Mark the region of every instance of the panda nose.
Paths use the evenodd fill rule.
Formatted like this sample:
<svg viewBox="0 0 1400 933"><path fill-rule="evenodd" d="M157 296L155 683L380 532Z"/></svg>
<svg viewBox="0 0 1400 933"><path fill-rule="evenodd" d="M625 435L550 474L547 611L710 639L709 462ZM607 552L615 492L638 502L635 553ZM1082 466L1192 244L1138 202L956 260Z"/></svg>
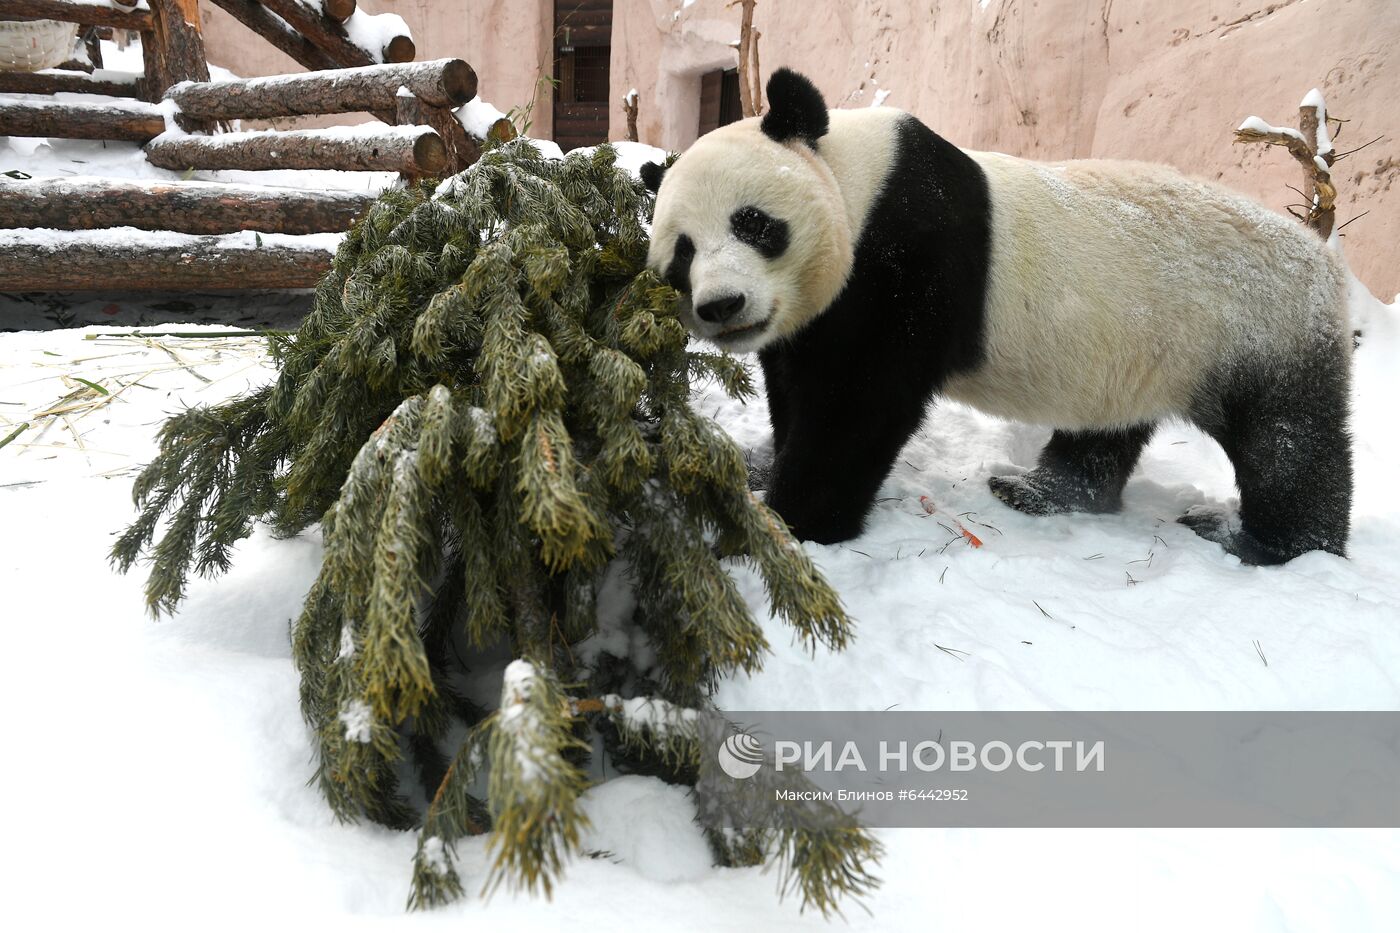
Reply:
<svg viewBox="0 0 1400 933"><path fill-rule="evenodd" d="M695 312L700 319L708 323L719 324L727 322L739 313L744 307L746 300L744 294L735 294L712 300L704 303L696 307Z"/></svg>

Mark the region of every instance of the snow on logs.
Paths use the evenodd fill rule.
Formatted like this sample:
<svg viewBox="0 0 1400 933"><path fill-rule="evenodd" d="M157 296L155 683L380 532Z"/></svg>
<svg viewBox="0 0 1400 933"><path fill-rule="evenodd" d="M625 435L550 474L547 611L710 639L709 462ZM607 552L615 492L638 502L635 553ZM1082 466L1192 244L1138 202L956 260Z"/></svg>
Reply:
<svg viewBox="0 0 1400 933"><path fill-rule="evenodd" d="M73 139L122 140L144 143L165 132L165 121L161 112L151 105L137 102L113 102L98 104L65 103L27 100L0 100L0 136L39 137L53 137Z"/></svg>
<svg viewBox="0 0 1400 933"><path fill-rule="evenodd" d="M22 0L5 0L3 19L14 20L47 19L86 25L105 26L150 33L154 28L154 17L148 5L134 2L124 3L118 0Z"/></svg>
<svg viewBox="0 0 1400 933"><path fill-rule="evenodd" d="M266 230L289 234L343 232L374 201L374 193L337 190L309 190L197 182L139 181L88 177L18 181L0 187L0 228L48 228L62 230L87 230L116 227L195 234L220 234L248 230Z"/></svg>
<svg viewBox="0 0 1400 933"><path fill-rule="evenodd" d="M104 290L237 290L267 288L313 288L328 269L341 236L322 233L304 237L247 233L199 237L167 232L155 233L122 228L75 232L38 229L7 230L0 251L0 290L30 292L92 289L98 282Z"/></svg>
<svg viewBox="0 0 1400 933"><path fill-rule="evenodd" d="M91 73L54 69L33 72L18 72L0 71L0 93L38 94L49 95L60 93L83 93L116 97L139 98L143 96L142 75L134 73L99 69Z"/></svg>
<svg viewBox="0 0 1400 933"><path fill-rule="evenodd" d="M354 10L342 25L326 14L319 0L262 0L261 5L274 13L317 47L325 51L342 66L355 66L379 63L400 63L412 61L416 54L416 47L403 20L394 14L372 15ZM222 0L215 0L222 6Z"/></svg>
<svg viewBox="0 0 1400 933"><path fill-rule="evenodd" d="M412 176L439 174L448 166L448 152L442 137L429 126L382 127L371 123L357 126L312 130L247 132L205 136L169 133L152 140L146 147L147 160L155 166L180 172L191 168L204 170L327 169L398 172Z"/></svg>
<svg viewBox="0 0 1400 933"><path fill-rule="evenodd" d="M304 67L312 71L335 69L344 64L288 25L285 21L255 0L213 0L213 2L244 25Z"/></svg>
<svg viewBox="0 0 1400 933"><path fill-rule="evenodd" d="M301 115L380 111L394 113L398 88L405 87L416 98L431 106L454 109L475 97L478 77L470 66L460 59L442 59L428 62L381 65L260 78L176 84L165 95L179 106L182 115L209 120L261 119Z"/></svg>

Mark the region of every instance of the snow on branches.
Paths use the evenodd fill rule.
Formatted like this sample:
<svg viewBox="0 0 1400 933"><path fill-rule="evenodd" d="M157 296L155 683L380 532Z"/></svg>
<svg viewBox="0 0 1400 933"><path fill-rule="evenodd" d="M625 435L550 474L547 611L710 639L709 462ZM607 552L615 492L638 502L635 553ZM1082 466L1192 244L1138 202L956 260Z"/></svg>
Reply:
<svg viewBox="0 0 1400 933"><path fill-rule="evenodd" d="M506 883L547 894L579 846L589 729L624 737L608 753L649 759L652 768L682 782L699 752L686 727L721 676L759 668L768 646L724 561L749 561L766 584L772 609L810 646L844 647L852 633L839 599L777 517L749 491L742 452L690 404L692 379L714 379L735 395L752 392L746 369L735 358L689 349L674 291L644 269L651 194L617 166L612 146L547 160L525 139L490 148L473 167L444 183L387 192L349 232L300 330L273 345L282 370L275 385L224 404L178 414L161 430L161 451L135 484L138 517L112 550L121 570L153 554L147 597L153 612L174 611L191 570L210 575L228 568L234 546L260 520L286 536L321 523L324 560L291 633L303 714L315 735L318 786L338 817L420 829L410 906L431 906L463 894L453 849L462 838L489 832L494 860L484 887ZM791 840L779 847L807 902L828 910L842 893L866 889L877 846L857 829L835 846ZM600 631L598 600L605 572L619 564L633 583L632 640L648 644L645 661L579 647ZM512 657L499 698L463 695L503 655ZM414 774L430 804L420 814L399 785Z"/></svg>

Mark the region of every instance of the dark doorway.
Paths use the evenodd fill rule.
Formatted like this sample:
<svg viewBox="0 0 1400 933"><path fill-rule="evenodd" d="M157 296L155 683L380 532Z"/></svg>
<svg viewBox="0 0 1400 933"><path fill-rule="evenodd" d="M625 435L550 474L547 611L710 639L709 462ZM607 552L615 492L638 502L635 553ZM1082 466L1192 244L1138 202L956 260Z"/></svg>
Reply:
<svg viewBox="0 0 1400 933"><path fill-rule="evenodd" d="M564 151L605 142L608 136L610 113L610 51L612 28L612 0L555 0L555 52L554 139Z"/></svg>
<svg viewBox="0 0 1400 933"><path fill-rule="evenodd" d="M742 110L739 92L739 79L737 69L711 71L701 77L701 101L698 132L702 135L719 127L742 119Z"/></svg>

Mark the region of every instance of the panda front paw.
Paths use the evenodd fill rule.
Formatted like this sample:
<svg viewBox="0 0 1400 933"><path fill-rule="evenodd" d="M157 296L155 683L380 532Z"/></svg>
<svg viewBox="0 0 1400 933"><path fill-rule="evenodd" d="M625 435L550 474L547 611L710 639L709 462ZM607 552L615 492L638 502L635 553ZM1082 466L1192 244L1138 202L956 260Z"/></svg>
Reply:
<svg viewBox="0 0 1400 933"><path fill-rule="evenodd" d="M1254 566L1265 566L1281 564L1309 550L1320 549L1314 542L1290 542L1284 547L1268 545L1239 526L1232 512L1223 508L1208 506L1194 506L1177 519L1178 523L1185 525L1202 538L1220 545L1225 552L1239 558L1243 564Z"/></svg>
<svg viewBox="0 0 1400 933"><path fill-rule="evenodd" d="M993 494L1008 506L1029 515L1042 516L1065 513L1073 510L1069 505L1059 500L1045 484L1037 481L1034 470L1027 474L990 477L988 483Z"/></svg>
<svg viewBox="0 0 1400 933"><path fill-rule="evenodd" d="M747 450L745 454L749 488L754 491L765 491L770 489L772 485L774 462L774 458L771 452L759 450Z"/></svg>
<svg viewBox="0 0 1400 933"><path fill-rule="evenodd" d="M1229 511L1221 508L1210 506L1194 506L1176 520L1184 525L1201 537L1209 541L1226 546L1229 552L1236 533L1231 524Z"/></svg>

